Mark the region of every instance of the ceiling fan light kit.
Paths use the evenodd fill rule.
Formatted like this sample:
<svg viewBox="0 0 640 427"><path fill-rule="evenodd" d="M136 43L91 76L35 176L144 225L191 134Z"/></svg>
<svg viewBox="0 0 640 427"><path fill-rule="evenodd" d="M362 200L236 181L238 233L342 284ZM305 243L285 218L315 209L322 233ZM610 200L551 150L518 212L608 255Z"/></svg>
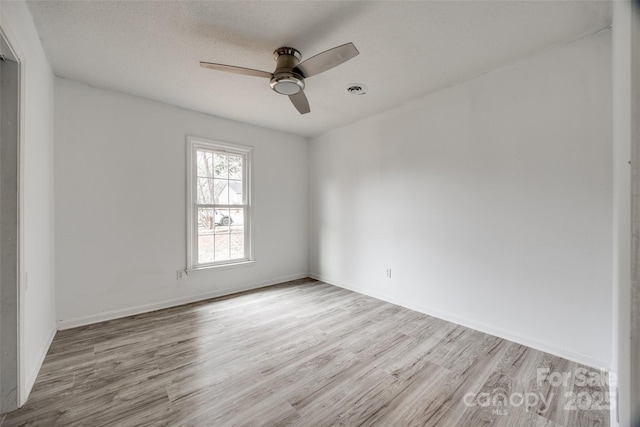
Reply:
<svg viewBox="0 0 640 427"><path fill-rule="evenodd" d="M270 81L270 85L273 90L281 94L288 95L294 95L303 90L305 86L303 76L294 71L301 59L300 53L295 49L287 47L282 47L274 50L274 56L277 63L276 68Z"/></svg>
<svg viewBox="0 0 640 427"><path fill-rule="evenodd" d="M349 60L360 53L352 42L343 45L330 49L301 62L302 57L299 51L290 47L280 47L274 51L274 57L276 61L276 68L273 73L228 65L204 62L200 62L201 67L222 71L259 77L265 77L270 79L270 87L277 93L288 96L292 103L301 114L309 113L310 109L308 101L304 93L305 79L328 70Z"/></svg>

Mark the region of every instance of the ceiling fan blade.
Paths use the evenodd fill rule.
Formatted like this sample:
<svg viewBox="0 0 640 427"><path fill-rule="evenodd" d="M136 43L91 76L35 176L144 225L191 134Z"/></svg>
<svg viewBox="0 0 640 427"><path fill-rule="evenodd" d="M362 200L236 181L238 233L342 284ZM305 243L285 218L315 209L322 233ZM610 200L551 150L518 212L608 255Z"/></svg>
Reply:
<svg viewBox="0 0 640 427"><path fill-rule="evenodd" d="M272 73L259 70L227 65L221 64L212 63L204 62L200 62L200 66L206 68L215 70L228 72L252 76L269 78L269 79L273 77Z"/></svg>
<svg viewBox="0 0 640 427"><path fill-rule="evenodd" d="M333 48L318 54L298 64L296 68L305 78L321 73L339 65L353 58L360 53L352 42L339 46Z"/></svg>
<svg viewBox="0 0 640 427"><path fill-rule="evenodd" d="M300 114L305 114L310 112L310 107L306 96L301 89L299 92L293 95L289 95L289 98Z"/></svg>

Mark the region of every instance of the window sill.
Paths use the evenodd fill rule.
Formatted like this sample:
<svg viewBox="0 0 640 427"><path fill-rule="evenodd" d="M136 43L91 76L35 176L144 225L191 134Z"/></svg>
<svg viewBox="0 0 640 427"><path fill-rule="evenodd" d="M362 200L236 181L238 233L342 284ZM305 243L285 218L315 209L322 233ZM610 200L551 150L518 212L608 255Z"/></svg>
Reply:
<svg viewBox="0 0 640 427"><path fill-rule="evenodd" d="M222 270L235 268L253 266L256 262L255 258L252 260L248 260L230 263L224 264L212 265L193 267L185 270L187 275L193 272L205 271L210 270Z"/></svg>

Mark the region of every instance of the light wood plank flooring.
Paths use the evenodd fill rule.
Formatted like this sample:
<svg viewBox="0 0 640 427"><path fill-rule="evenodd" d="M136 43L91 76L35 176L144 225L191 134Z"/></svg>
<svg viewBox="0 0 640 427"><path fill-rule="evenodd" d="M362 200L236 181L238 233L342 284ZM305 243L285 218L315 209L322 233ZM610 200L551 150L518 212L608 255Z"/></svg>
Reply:
<svg viewBox="0 0 640 427"><path fill-rule="evenodd" d="M597 405L608 388L594 383L599 371L539 351L311 279L306 279L207 301L58 332L49 351L26 406L7 415L2 426L225 426L242 425L347 426L366 425L389 426L609 426L609 411ZM538 369L549 373L539 380ZM585 385L583 376L593 380Z"/></svg>

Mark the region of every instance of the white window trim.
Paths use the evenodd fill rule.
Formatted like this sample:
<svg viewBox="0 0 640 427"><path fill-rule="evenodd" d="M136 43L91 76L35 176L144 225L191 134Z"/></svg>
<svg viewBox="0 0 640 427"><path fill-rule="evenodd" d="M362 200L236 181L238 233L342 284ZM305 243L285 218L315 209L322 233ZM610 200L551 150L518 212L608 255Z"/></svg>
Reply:
<svg viewBox="0 0 640 427"><path fill-rule="evenodd" d="M186 190L187 208L187 272L215 268L223 268L234 266L250 265L254 263L253 220L252 197L251 193L253 185L252 178L252 153L253 147L239 144L216 141L188 135L186 139L187 153L187 186ZM235 154L242 154L245 158L243 184L243 190L246 198L245 225L245 258L228 261L224 261L202 264L197 263L197 233L196 184L195 173L197 169L196 163L197 159L196 153L199 148L210 150L224 151Z"/></svg>

